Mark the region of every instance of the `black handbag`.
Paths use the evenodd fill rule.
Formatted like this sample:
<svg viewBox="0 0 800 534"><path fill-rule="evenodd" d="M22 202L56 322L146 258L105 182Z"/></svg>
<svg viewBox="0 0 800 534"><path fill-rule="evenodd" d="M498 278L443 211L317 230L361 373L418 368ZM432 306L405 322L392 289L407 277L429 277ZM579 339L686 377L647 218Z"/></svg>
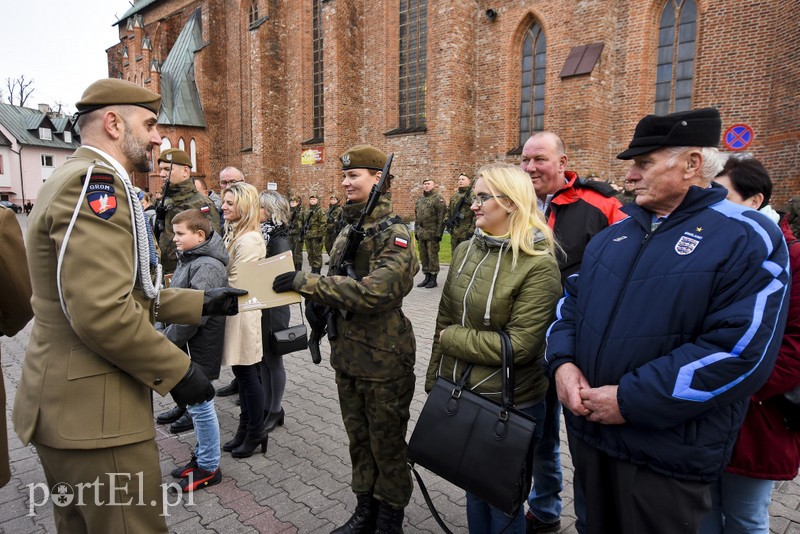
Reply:
<svg viewBox="0 0 800 534"><path fill-rule="evenodd" d="M302 304L300 304L301 311L300 315L303 323L280 330L271 332L269 338L269 349L271 354L276 355L283 355L298 351L308 349L308 341L307 330L303 316Z"/></svg>
<svg viewBox="0 0 800 534"><path fill-rule="evenodd" d="M503 364L502 401L499 403L464 388L473 365L468 365L457 383L438 377L421 412L408 445L408 459L419 483L423 482L414 468L414 464L420 465L509 515L515 515L529 495L532 477L533 432L536 424L533 418L513 408L513 351L508 333L500 331ZM441 527L448 531L441 521L424 489L425 500Z"/></svg>

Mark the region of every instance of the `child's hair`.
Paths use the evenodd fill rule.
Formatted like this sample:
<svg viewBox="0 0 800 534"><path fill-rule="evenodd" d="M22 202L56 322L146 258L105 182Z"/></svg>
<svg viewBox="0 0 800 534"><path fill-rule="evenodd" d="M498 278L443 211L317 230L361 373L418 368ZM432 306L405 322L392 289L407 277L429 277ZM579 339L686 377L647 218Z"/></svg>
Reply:
<svg viewBox="0 0 800 534"><path fill-rule="evenodd" d="M204 233L206 239L211 238L212 229L211 224L199 209L191 209L180 212L172 218L172 224L184 224L188 230L194 233L201 231Z"/></svg>

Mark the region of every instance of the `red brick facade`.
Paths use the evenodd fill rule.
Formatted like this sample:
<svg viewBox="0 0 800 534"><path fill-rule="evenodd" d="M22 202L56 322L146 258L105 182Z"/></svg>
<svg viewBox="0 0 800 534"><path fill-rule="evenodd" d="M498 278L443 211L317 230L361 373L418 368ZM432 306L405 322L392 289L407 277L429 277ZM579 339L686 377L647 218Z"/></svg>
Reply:
<svg viewBox="0 0 800 534"><path fill-rule="evenodd" d="M312 0L257 0L260 22L249 24L251 0L159 0L138 12L142 22L129 31L125 20L120 23L120 43L108 50L110 75L153 82L158 73L148 74L150 58L163 60L186 20L198 6L202 8L203 47L195 53L195 72L208 129L164 129L174 147L179 136L198 140L198 174L209 177L214 188L218 171L226 165L238 166L259 188L276 181L279 192L303 195L340 193L340 175L337 155L353 144L366 142L395 153L393 196L399 213L410 216L424 177L435 177L449 196L459 172L473 174L482 163L497 160L517 161L518 156L507 154L518 146L522 42L528 25L538 21L547 39L545 110L545 128L559 133L566 142L570 169L620 181L629 165L614 158L628 143L637 120L654 110L658 25L665 0L642 1L572 0L427 0L427 130L403 135L386 135L398 126L399 0L322 0L325 134L323 143L303 144L313 136ZM765 163L776 183L774 204L778 206L800 190L800 104L797 81L800 77L800 4L795 0L764 0L757 2L697 0L697 32L692 107L719 107L724 129L739 122L752 126L756 136L748 151ZM561 79L559 74L572 47L597 42L605 43L601 57L590 74ZM301 166L301 153L308 148L324 148L324 164ZM152 51L140 50L144 36L152 41ZM494 21L485 15L487 8L497 11ZM128 59L122 59L121 47L128 47Z"/></svg>

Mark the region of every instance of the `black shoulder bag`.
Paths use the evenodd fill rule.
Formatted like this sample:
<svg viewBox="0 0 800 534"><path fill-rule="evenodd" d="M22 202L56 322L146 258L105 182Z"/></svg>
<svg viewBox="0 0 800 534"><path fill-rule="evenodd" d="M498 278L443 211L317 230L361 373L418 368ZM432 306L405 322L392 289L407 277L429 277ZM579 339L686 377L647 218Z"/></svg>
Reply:
<svg viewBox="0 0 800 534"><path fill-rule="evenodd" d="M302 307L302 303L298 303L300 307L301 324L293 326L280 330L271 332L269 338L269 351L274 355L283 355L298 351L308 349L308 344L307 329L305 323L304 315Z"/></svg>
<svg viewBox="0 0 800 534"><path fill-rule="evenodd" d="M420 465L511 516L516 515L529 494L532 477L533 434L536 423L532 418L514 408L513 397L513 351L510 338L506 332L500 331L502 354L502 398L500 403L464 388L473 365L468 365L457 383L438 377L421 412L408 445L408 460L434 518L445 531L449 532L436 511L414 466Z"/></svg>

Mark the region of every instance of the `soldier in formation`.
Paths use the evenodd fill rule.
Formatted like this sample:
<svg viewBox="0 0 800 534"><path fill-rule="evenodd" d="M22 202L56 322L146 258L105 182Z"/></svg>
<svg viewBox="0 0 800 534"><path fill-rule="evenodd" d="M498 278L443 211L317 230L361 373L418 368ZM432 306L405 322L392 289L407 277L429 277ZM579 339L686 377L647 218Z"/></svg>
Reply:
<svg viewBox="0 0 800 534"><path fill-rule="evenodd" d="M320 208L318 197L312 194L309 198L309 208L306 210L304 224L304 239L312 274L320 274L322 265L323 241L325 237L327 222L326 213Z"/></svg>
<svg viewBox="0 0 800 534"><path fill-rule="evenodd" d="M472 197L471 181L468 176L462 173L458 176L457 183L457 190L451 197L449 203L447 224L446 225L451 235L451 253L453 253L458 245L462 242L470 239L474 233L475 227L475 216L471 209Z"/></svg>
<svg viewBox="0 0 800 534"><path fill-rule="evenodd" d="M327 253L330 255L334 241L336 237L341 229L341 218L342 208L339 204L339 198L331 194L329 206L327 212L325 245Z"/></svg>
<svg viewBox="0 0 800 534"><path fill-rule="evenodd" d="M447 214L447 206L442 196L436 188L436 182L429 177L422 181L423 189L423 196L418 199L415 206L415 235L418 242L420 261L425 277L417 287L433 288L437 286L437 278L439 270L439 250Z"/></svg>
<svg viewBox="0 0 800 534"><path fill-rule="evenodd" d="M295 196L290 198L290 213L288 227L288 232L295 268L297 270L302 270L303 262L303 255L305 211L302 206L300 197Z"/></svg>

